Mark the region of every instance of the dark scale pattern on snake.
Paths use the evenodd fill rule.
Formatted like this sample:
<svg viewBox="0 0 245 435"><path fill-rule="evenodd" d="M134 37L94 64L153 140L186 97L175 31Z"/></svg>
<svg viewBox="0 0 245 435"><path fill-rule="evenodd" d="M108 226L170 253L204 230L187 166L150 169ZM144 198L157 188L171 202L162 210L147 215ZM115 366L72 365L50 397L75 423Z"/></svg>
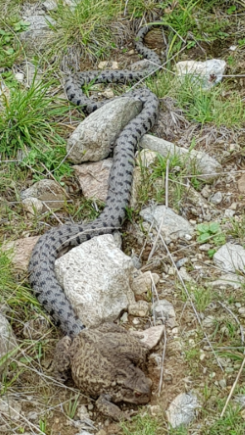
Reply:
<svg viewBox="0 0 245 435"><path fill-rule="evenodd" d="M145 133L150 130L156 121L158 113L158 99L150 90L144 88L129 92L124 95L142 101L143 107L141 113L128 124L121 133L115 143L112 166L109 178L109 189L104 210L96 220L88 224L65 224L57 228L53 228L41 237L34 248L29 265L29 279L35 295L48 313L53 316L56 323L67 334L74 337L85 327L76 315L57 280L54 268L56 259L61 249L68 246L76 246L95 236L112 233L114 229L120 228L125 215L125 209L129 203L134 163L134 153L138 142ZM83 107L84 112L89 114L106 103L94 103L82 93L81 86L92 81L107 83L113 82L118 83L125 83L137 81L152 73L160 67L160 60L157 54L143 45L144 36L148 33L150 27L144 27L137 33L136 50L150 61L150 65L146 70L138 72L132 72L128 70L112 71L94 71L77 73L69 77L66 81L65 87L67 95L70 101Z"/></svg>

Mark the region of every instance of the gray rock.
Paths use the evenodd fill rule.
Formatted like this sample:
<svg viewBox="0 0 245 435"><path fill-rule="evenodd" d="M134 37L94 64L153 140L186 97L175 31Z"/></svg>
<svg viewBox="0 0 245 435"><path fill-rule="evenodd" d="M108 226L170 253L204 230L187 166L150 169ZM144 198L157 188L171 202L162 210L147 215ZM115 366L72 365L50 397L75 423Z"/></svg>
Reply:
<svg viewBox="0 0 245 435"><path fill-rule="evenodd" d="M39 215L41 214L43 209L43 205L42 201L41 201L36 198L28 197L30 198L27 198L22 201L24 211L29 215L33 216L35 215Z"/></svg>
<svg viewBox="0 0 245 435"><path fill-rule="evenodd" d="M155 224L158 228L161 227L161 232L164 237L170 237L173 241L180 237L184 237L187 235L192 235L194 230L187 220L177 214L169 208L163 205L161 206L149 207L141 211L140 214L145 221Z"/></svg>
<svg viewBox="0 0 245 435"><path fill-rule="evenodd" d="M165 157L169 157L178 155L185 163L186 166L195 164L196 169L198 173L197 178L211 182L219 176L219 172L222 172L222 167L214 158L203 152L194 150L188 151L187 149L177 146L172 143L162 139L147 134L143 136L140 142L141 147L155 151Z"/></svg>
<svg viewBox="0 0 245 435"><path fill-rule="evenodd" d="M103 235L94 238L73 249L56 261L55 268L57 276L67 296L74 308L76 312L86 326L96 326L105 321L113 321L118 318L121 312L128 309L129 304L135 303L134 296L129 284L130 275L134 269L131 259L122 252L116 245L112 235Z"/></svg>
<svg viewBox="0 0 245 435"><path fill-rule="evenodd" d="M123 98L117 99L108 103L88 116L75 130L70 137L67 144L67 151L69 154L69 159L74 163L79 163L87 161L97 161L106 158L114 144L117 137L124 127L128 124L130 120L136 117L140 112L142 108L142 103L125 97Z"/></svg>
<svg viewBox="0 0 245 435"><path fill-rule="evenodd" d="M196 394L189 392L191 393L182 393L177 396L171 403L167 411L166 412L167 418L172 427L175 428L181 425L188 425L196 416L196 412L197 408L200 408Z"/></svg>
<svg viewBox="0 0 245 435"><path fill-rule="evenodd" d="M212 204L217 205L221 203L223 198L223 196L222 192L217 192L209 198L209 200Z"/></svg>
<svg viewBox="0 0 245 435"><path fill-rule="evenodd" d="M215 288L216 287L220 287L224 288L231 287L236 290L236 289L241 288L241 286L245 284L245 279L237 274L233 273L228 273L230 274L227 274L220 276L220 278L214 281L209 283L209 285Z"/></svg>
<svg viewBox="0 0 245 435"><path fill-rule="evenodd" d="M131 331L132 334L137 336L141 339L140 341L147 345L149 349L153 349L158 343L162 337L164 333L165 328L162 324L158 326L154 326L143 331Z"/></svg>
<svg viewBox="0 0 245 435"><path fill-rule="evenodd" d="M18 345L14 334L10 324L9 323L5 316L1 313L0 314L0 359L8 355L6 354L10 354L13 350L18 348ZM1 373L5 370L6 364L3 362L0 366L0 373Z"/></svg>
<svg viewBox="0 0 245 435"><path fill-rule="evenodd" d="M53 194L54 196L58 194L65 194L64 190L56 181L48 179L42 179L34 184L29 188L21 192L20 195L22 200L32 197L40 199L44 194Z"/></svg>
<svg viewBox="0 0 245 435"><path fill-rule="evenodd" d="M177 62L176 66L177 74L181 77L185 77L186 75L190 76L192 81L197 84L202 86L203 89L209 89L221 81L225 71L226 67L226 62L221 59L210 59L202 62L191 60Z"/></svg>
<svg viewBox="0 0 245 435"><path fill-rule="evenodd" d="M153 307L152 305L153 316L157 319L161 319L163 323L166 323L171 318L175 320L175 313L173 305L168 301L164 299L154 302Z"/></svg>
<svg viewBox="0 0 245 435"><path fill-rule="evenodd" d="M244 272L245 266L245 250L242 246L229 243L227 243L221 247L214 255L213 259L216 266L217 266L221 269L228 272L235 272L240 270L240 271Z"/></svg>
<svg viewBox="0 0 245 435"><path fill-rule="evenodd" d="M83 193L86 198L92 198L98 200L105 201L107 196L108 190L108 184L109 174L112 164L112 158L108 158L98 162L89 163L81 165L75 165L74 167L76 175L78 178Z"/></svg>

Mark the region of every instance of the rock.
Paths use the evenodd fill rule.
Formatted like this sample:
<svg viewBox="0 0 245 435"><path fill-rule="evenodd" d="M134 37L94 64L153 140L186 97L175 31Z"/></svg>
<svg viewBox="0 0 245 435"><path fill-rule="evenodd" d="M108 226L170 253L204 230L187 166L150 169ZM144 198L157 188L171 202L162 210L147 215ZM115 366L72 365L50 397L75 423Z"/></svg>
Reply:
<svg viewBox="0 0 245 435"><path fill-rule="evenodd" d="M149 349L153 349L158 343L161 339L164 333L165 329L164 325L157 325L159 326L154 326L145 330L141 331L129 331L134 335L135 335L139 336L142 342L146 344L149 348Z"/></svg>
<svg viewBox="0 0 245 435"><path fill-rule="evenodd" d="M18 345L14 334L11 326L8 321L2 313L0 311L0 360L7 354L14 350L14 349L18 349ZM3 360L0 366L0 372L1 374L4 370L6 366L6 365ZM8 359L6 362L7 363Z"/></svg>
<svg viewBox="0 0 245 435"><path fill-rule="evenodd" d="M150 414L154 417L158 416L161 412L162 413L161 407L158 405L149 405L148 408L150 412Z"/></svg>
<svg viewBox="0 0 245 435"><path fill-rule="evenodd" d="M7 253L8 256L11 260L14 267L16 271L27 271L30 258L33 249L39 238L39 236L34 236L32 237L28 237L5 243L2 246L2 250Z"/></svg>
<svg viewBox="0 0 245 435"><path fill-rule="evenodd" d="M228 273L230 274L227 274L220 276L220 278L212 282L210 282L207 284L213 287L213 288L220 287L224 288L231 287L236 290L237 289L243 287L241 286L245 284L245 279L237 274L233 273Z"/></svg>
<svg viewBox="0 0 245 435"><path fill-rule="evenodd" d="M126 312L124 312L120 319L121 322L123 323L127 323L128 321L128 313Z"/></svg>
<svg viewBox="0 0 245 435"><path fill-rule="evenodd" d="M111 322L118 318L121 312L127 309L129 304L135 302L133 293L129 284L130 275L134 269L130 257L127 256L116 246L112 235L104 235L94 238L73 249L56 261L55 266L57 277L62 285L67 296L74 308L76 312L86 326L96 326L106 321Z"/></svg>
<svg viewBox="0 0 245 435"><path fill-rule="evenodd" d="M98 65L98 69L104 70L108 69L112 70L116 70L119 69L119 65L117 61L100 61Z"/></svg>
<svg viewBox="0 0 245 435"><path fill-rule="evenodd" d="M238 184L238 188L239 192L244 193L245 193L245 174L242 174L242 175L239 179L237 183Z"/></svg>
<svg viewBox="0 0 245 435"><path fill-rule="evenodd" d="M28 214L27 215L33 216L37 215L37 216L41 214L43 209L43 203L39 200L36 198L29 197L31 198L27 198L22 201L24 211Z"/></svg>
<svg viewBox="0 0 245 435"><path fill-rule="evenodd" d="M243 271L244 273L245 263L245 250L242 246L229 243L227 243L221 247L214 255L213 259L216 266L225 271L230 272Z"/></svg>
<svg viewBox="0 0 245 435"><path fill-rule="evenodd" d="M149 150L150 149L145 149L140 152L136 154L136 164L141 167L148 167L153 164L156 164L158 161L158 156L157 152Z"/></svg>
<svg viewBox="0 0 245 435"><path fill-rule="evenodd" d="M164 237L170 237L172 240L176 240L177 238L184 237L188 234L188 235L192 235L194 231L192 226L182 217L178 215L172 210L163 205L159 206L149 207L143 210L139 213L146 221L154 224L157 228L161 227L161 232Z"/></svg>
<svg viewBox="0 0 245 435"><path fill-rule="evenodd" d="M168 322L168 320L172 318L173 319L175 320L176 317L173 305L168 301L164 299L154 302L152 307L153 315L154 318L156 319L160 319L164 324Z"/></svg>
<svg viewBox="0 0 245 435"><path fill-rule="evenodd" d="M178 156L185 164L185 166L190 167L190 170L194 163L197 171L196 178L204 180L207 182L211 182L218 177L220 172L222 172L223 168L214 158L203 152L194 150L190 151L184 148L176 146L175 144L148 134L145 134L142 138L140 142L140 146L145 149L149 149L158 153L165 157Z"/></svg>
<svg viewBox="0 0 245 435"><path fill-rule="evenodd" d="M241 317L245 318L245 307L242 307L238 309L238 313L239 313Z"/></svg>
<svg viewBox="0 0 245 435"><path fill-rule="evenodd" d="M212 204L217 205L221 203L223 198L223 196L222 192L217 192L209 198L209 200Z"/></svg>
<svg viewBox="0 0 245 435"><path fill-rule="evenodd" d="M0 400L0 414L2 418L6 421L8 419L16 421L20 419L21 419L21 412L22 408L20 402L13 399L9 397L3 396Z"/></svg>
<svg viewBox="0 0 245 435"><path fill-rule="evenodd" d="M48 11L56 10L57 8L57 4L55 0L47 0L43 2L42 5L45 10Z"/></svg>
<svg viewBox="0 0 245 435"><path fill-rule="evenodd" d="M15 78L18 82L23 83L24 79L24 74L19 72L14 74Z"/></svg>
<svg viewBox="0 0 245 435"><path fill-rule="evenodd" d="M149 304L145 301L141 300L137 302L133 302L129 304L128 309L129 314L140 317L146 317L149 313Z"/></svg>
<svg viewBox="0 0 245 435"><path fill-rule="evenodd" d="M229 208L225 210L224 215L225 218L230 218L234 216L235 212L235 211Z"/></svg>
<svg viewBox="0 0 245 435"><path fill-rule="evenodd" d="M202 322L202 326L207 328L211 328L214 327L214 326L216 322L216 318L214 316L210 315L205 318L204 319Z"/></svg>
<svg viewBox="0 0 245 435"><path fill-rule="evenodd" d="M41 203L42 205L42 211L53 209L57 209L62 208L67 197L67 195L65 191L55 180L44 179L39 181L24 191L22 191L20 195L26 211L31 214L31 211L36 208L41 214Z"/></svg>
<svg viewBox="0 0 245 435"><path fill-rule="evenodd" d="M67 196L65 191L56 181L47 179L44 179L37 182L31 186L31 187L20 193L20 196L22 200L33 197L42 200L43 195L52 194L54 200L57 195L63 195L63 197Z"/></svg>
<svg viewBox="0 0 245 435"><path fill-rule="evenodd" d="M143 273L139 270L135 270L132 274L131 276L132 276L130 283L131 288L136 295L140 295L149 291L151 291L152 287L152 280L155 285L159 282L159 275L155 273L151 273L150 271Z"/></svg>
<svg viewBox="0 0 245 435"><path fill-rule="evenodd" d="M142 173L140 167L135 167L133 171L133 180L131 189L130 204L130 208L137 208L138 204L138 194L141 188L142 184Z"/></svg>
<svg viewBox="0 0 245 435"><path fill-rule="evenodd" d="M122 98L111 101L88 116L75 130L70 137L67 144L67 151L69 154L69 159L74 163L79 163L87 161L96 161L101 160L107 157L111 149L114 145L116 139L124 127L128 124L130 120L136 117L140 112L142 108L141 102L133 100L129 98L124 97Z"/></svg>
<svg viewBox="0 0 245 435"><path fill-rule="evenodd" d="M194 83L200 84L204 90L209 89L221 81L225 71L226 67L226 61L219 59L211 59L203 62L191 60L187 61L181 61L176 64L176 70L178 75L185 78L185 75L189 75Z"/></svg>
<svg viewBox="0 0 245 435"><path fill-rule="evenodd" d="M20 39L28 44L28 48L31 50L35 45L35 50L38 50L42 48L47 44L47 40L53 33L49 26L48 22L55 26L55 21L51 17L35 13L32 14L31 8L28 13L26 9L26 14L22 17L30 24L27 30L19 34Z"/></svg>
<svg viewBox="0 0 245 435"><path fill-rule="evenodd" d="M82 421L86 420L90 420L90 417L86 406L85 405L81 405L77 410L76 414L78 418Z"/></svg>
<svg viewBox="0 0 245 435"><path fill-rule="evenodd" d="M192 281L192 277L191 276L187 271L185 267L181 267L179 271L179 273L181 277L184 281L190 282Z"/></svg>
<svg viewBox="0 0 245 435"><path fill-rule="evenodd" d="M176 265L177 269L180 269L184 264L188 262L188 258L186 257L179 259L176 263Z"/></svg>
<svg viewBox="0 0 245 435"><path fill-rule="evenodd" d="M101 201L105 202L107 196L108 188L109 173L112 165L112 157L104 160L97 162L74 166L75 172L78 179L84 195L87 199L90 198Z"/></svg>
<svg viewBox="0 0 245 435"><path fill-rule="evenodd" d="M181 425L188 425L196 416L196 412L197 408L200 408L196 394L189 392L191 393L182 393L177 396L171 403L167 411L166 412L167 418L172 427L175 428Z"/></svg>

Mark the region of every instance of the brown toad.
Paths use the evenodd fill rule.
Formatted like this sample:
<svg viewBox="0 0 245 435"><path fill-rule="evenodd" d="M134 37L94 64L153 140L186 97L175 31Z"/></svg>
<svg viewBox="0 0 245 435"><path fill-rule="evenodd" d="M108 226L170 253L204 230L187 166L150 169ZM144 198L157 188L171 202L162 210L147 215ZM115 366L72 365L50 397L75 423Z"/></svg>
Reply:
<svg viewBox="0 0 245 435"><path fill-rule="evenodd" d="M145 404L149 402L151 394L151 388L152 382L139 367L145 363L148 348L140 342L138 338L129 333L123 328L114 324L106 323L95 329L86 329L78 334L73 340L67 336L62 339L57 345L54 358L55 370L60 374L64 374L70 367L74 382L81 391L97 399L96 403L99 410L104 414L111 417L116 420L120 420L126 416L114 403L125 402L136 404Z"/></svg>

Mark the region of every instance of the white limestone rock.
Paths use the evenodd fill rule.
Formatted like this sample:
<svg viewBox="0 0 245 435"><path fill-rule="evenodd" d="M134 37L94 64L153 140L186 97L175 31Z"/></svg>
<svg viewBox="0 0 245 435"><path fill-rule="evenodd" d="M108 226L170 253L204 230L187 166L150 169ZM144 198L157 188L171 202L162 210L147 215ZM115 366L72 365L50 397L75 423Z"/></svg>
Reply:
<svg viewBox="0 0 245 435"><path fill-rule="evenodd" d="M116 139L124 127L134 118L139 114L142 108L142 102L125 97L109 102L105 105L91 114L77 127L68 140L67 145L67 153L69 153L69 159L74 163L81 163L87 161L96 161L101 160L107 157L111 149L114 145Z"/></svg>
<svg viewBox="0 0 245 435"><path fill-rule="evenodd" d="M172 210L166 206L162 205L163 206L159 206L149 207L141 211L140 214L146 222L153 223L157 228L161 227L161 232L164 238L169 237L174 241L180 237L192 236L194 230L187 220L182 217L178 215Z"/></svg>
<svg viewBox="0 0 245 435"><path fill-rule="evenodd" d="M79 317L86 326L97 326L106 321L110 322L118 318L122 311L127 310L128 306L135 303L134 295L130 287L130 276L134 269L134 267L130 257L126 256L116 245L112 235L103 235L94 238L73 249L62 257L56 260L55 267L57 277L62 285L67 296Z"/></svg>

